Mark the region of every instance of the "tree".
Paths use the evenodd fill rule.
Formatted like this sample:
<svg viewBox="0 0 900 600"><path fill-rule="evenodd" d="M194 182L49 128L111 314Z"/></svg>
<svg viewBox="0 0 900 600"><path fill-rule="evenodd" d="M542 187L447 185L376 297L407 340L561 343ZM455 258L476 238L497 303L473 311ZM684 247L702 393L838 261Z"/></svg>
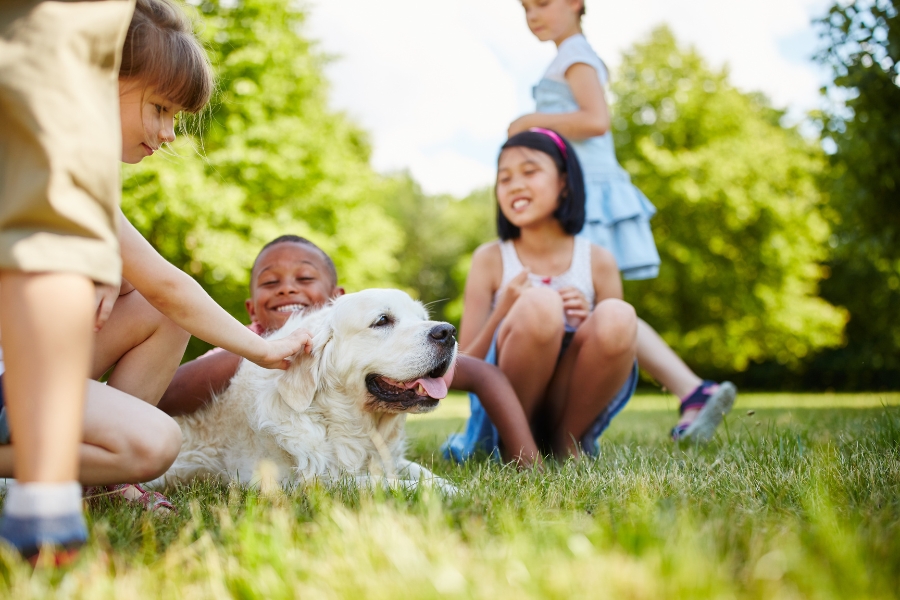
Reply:
<svg viewBox="0 0 900 600"><path fill-rule="evenodd" d="M391 190L391 182L373 173L369 165L369 147L365 134L343 116L327 108L327 84L322 75L323 57L303 35L304 13L281 0L242 0L238 2L205 1L197 8L203 21L202 34L218 77L218 95L207 112L198 120L188 120L182 127L182 140L173 147L178 156L159 157L125 169L123 209L135 225L166 258L194 276L227 309L240 319L247 319L242 302L247 296L249 269L263 243L285 232L309 237L333 257L344 285L350 290L393 284L399 265L396 255L404 243L402 229L385 213L383 196ZM190 358L204 346L195 341L188 352Z"/></svg>
<svg viewBox="0 0 900 600"><path fill-rule="evenodd" d="M817 58L834 72L834 83L823 90L832 103L820 123L833 152L830 158L831 169L822 183L830 192L830 203L834 211L833 253L830 262L832 278L823 285L823 296L830 301L847 307L851 315L846 346L818 357L810 369L828 385L850 388L897 388L900 383L900 256L900 112L900 22L897 0L861 0L853 3L837 2L819 23L825 46Z"/></svg>
<svg viewBox="0 0 900 600"><path fill-rule="evenodd" d="M387 195L391 202L384 208L403 230L406 243L398 254L400 267L397 273L397 283L428 304L433 318L450 321L458 325L462 312L462 296L473 250L482 243L496 237L495 204L493 190L485 189L474 192L465 198L459 199L446 195L430 196L423 194L419 186L407 175L399 175L393 179L393 190Z"/></svg>
<svg viewBox="0 0 900 600"><path fill-rule="evenodd" d="M824 166L823 152L795 130L780 125L781 112L772 108L762 95L737 91L729 82L727 70L713 71L693 49L679 48L670 30L663 26L625 53L619 75L611 84L615 100L613 126L619 160L660 211L652 222L662 260L660 276L654 280L627 283L625 297L635 305L640 315L656 327L673 348L701 372L722 374L746 370L751 364L770 360L796 369L814 352L840 344L846 313L817 296L819 281L828 273L821 264L826 258L830 228L822 213L824 202L815 179Z"/></svg>

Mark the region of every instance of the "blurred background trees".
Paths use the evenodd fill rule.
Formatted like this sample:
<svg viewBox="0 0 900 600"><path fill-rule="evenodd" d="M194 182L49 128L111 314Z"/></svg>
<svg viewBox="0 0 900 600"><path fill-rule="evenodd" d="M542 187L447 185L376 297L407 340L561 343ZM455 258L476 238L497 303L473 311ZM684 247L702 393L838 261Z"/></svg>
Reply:
<svg viewBox="0 0 900 600"><path fill-rule="evenodd" d="M620 72L613 75L613 130L621 163L660 210L652 223L664 264L657 280L627 283L625 296L703 376L731 377L746 386L774 389L789 387L898 387L900 383L900 258L896 183L900 181L897 10L888 0L871 0L867 5L838 3L821 23L825 44L820 59L834 68L833 111L818 116L827 148L782 123L783 114L760 95L734 89L725 70L712 70L693 49L680 47L667 27L659 28L625 54ZM263 243L284 232L308 236L334 257L343 283L349 291L375 286L401 287L429 304L436 317L459 322L462 292L474 247L495 237L493 190L478 190L464 198L425 195L409 174L378 175L370 168L367 135L343 115L328 108L323 56L304 35L304 11L279 0L210 0L198 5L202 34L219 77L219 92L209 113L185 122L173 155L125 168L123 208L131 220L168 259L194 276L224 306L243 321L250 265ZM206 346L193 340L188 359Z"/></svg>
<svg viewBox="0 0 900 600"><path fill-rule="evenodd" d="M779 123L783 113L772 108L763 96L739 92L729 83L727 71L712 71L694 50L679 48L670 30L662 26L625 55L619 73L612 83L615 111L613 130L620 162L631 174L635 183L659 209L652 223L662 261L659 278L626 284L626 297L675 349L703 373L721 376L747 369L751 363L769 360L795 368L813 352L840 344L846 314L817 296L830 229L821 211L825 202L815 179L824 166L824 155L818 145Z"/></svg>
<svg viewBox="0 0 900 600"><path fill-rule="evenodd" d="M830 241L830 278L822 285L822 297L848 308L851 318L846 328L847 345L815 357L806 370L805 384L861 389L900 388L900 20L897 0L859 0L853 3L837 2L820 24L825 47L817 58L832 70L834 82L825 89L831 105L821 122L827 147L833 150L821 187L830 193L834 234Z"/></svg>

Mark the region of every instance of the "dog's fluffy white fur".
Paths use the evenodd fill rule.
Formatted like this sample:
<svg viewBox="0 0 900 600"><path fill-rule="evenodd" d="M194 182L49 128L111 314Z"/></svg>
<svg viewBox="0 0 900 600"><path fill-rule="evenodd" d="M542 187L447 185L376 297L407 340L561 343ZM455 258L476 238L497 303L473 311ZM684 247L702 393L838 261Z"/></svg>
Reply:
<svg viewBox="0 0 900 600"><path fill-rule="evenodd" d="M449 324L429 320L423 306L401 291L373 289L340 297L324 308L292 317L273 337L281 337L301 327L313 333L313 354L297 356L286 371L266 369L244 360L227 388L206 407L192 415L178 418L183 434L182 450L172 467L153 484L160 486L199 477L215 477L253 485L256 468L265 460L276 465L281 483L299 483L316 479L330 481L350 476L361 485L387 479L411 485L425 478L448 492L453 487L421 466L405 459L405 413L430 411L439 401L421 394L423 387L411 383L393 387L402 382L447 380L456 358L455 332Z"/></svg>

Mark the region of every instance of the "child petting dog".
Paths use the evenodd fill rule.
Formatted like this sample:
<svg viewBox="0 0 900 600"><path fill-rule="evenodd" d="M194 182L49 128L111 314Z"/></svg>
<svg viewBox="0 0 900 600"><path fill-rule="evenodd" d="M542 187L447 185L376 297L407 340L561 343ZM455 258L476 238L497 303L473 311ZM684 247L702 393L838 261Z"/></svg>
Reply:
<svg viewBox="0 0 900 600"><path fill-rule="evenodd" d="M0 56L0 104L11 107L22 100L13 88L27 78L46 82L46 89L27 95L37 107L21 106L22 139L0 135L0 159L7 174L27 166L25 177L2 185L3 203L0 219L3 351L9 370L2 380L7 402L0 417L0 478L15 475L4 506L0 537L32 560L48 545L65 550L51 556L65 561L86 541L81 485L113 485L107 491L156 509L172 508L163 496L123 482L146 480L164 472L176 458L181 444L180 430L171 418L154 408L177 367L191 333L267 368L287 368L290 357L309 347L310 337L303 330L280 340L266 341L248 331L215 302L193 279L160 256L118 210L116 167L103 170L94 164L121 151L121 161L135 164L175 139L174 118L181 111L198 112L207 104L214 86L208 59L181 8L166 0L138 0L129 24L132 2L74 3L21 2L0 12L0 25L17 23L0 31L0 46L23 47L14 56L27 56L28 34L17 40L14 31L35 32L46 28L43 48L76 46L97 60L76 75L97 84L96 95L55 88L54 76L70 82L65 72L84 57L73 54L73 62L32 73ZM56 96L67 100L54 111L75 116L68 121L53 111ZM80 152L62 151L76 142L71 132L79 133ZM93 381L113 369L106 386ZM47 142L45 126L61 135ZM103 119L79 121L98 112ZM120 115L115 114L117 90Z"/></svg>
<svg viewBox="0 0 900 600"><path fill-rule="evenodd" d="M277 330L283 326L294 312L323 305L329 301L344 294L344 290L338 283L336 268L330 257L316 245L304 238L286 234L265 245L255 260L251 270L250 297L245 303L251 322L248 329L260 335ZM477 393L500 434L502 457L526 467L540 461L537 448L521 407L509 382L498 368L470 356L460 355L450 388ZM160 409L171 415L189 414L199 409L211 400L215 393L225 390L241 362L241 356L217 348L179 368L158 405Z"/></svg>

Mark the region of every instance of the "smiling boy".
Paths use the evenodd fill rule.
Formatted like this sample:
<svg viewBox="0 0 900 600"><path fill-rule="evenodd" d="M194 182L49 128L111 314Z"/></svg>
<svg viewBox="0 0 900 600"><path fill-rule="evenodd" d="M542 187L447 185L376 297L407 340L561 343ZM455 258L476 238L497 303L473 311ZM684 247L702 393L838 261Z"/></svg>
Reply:
<svg viewBox="0 0 900 600"><path fill-rule="evenodd" d="M339 284L335 265L329 256L311 241L295 235L283 235L265 245L252 266L250 286L251 296L245 304L252 323L247 327L261 336L283 326L294 312L310 307L321 306L346 292ZM538 460L538 451L521 407L509 382L499 369L480 360L459 354L451 389L476 392L481 398L504 442L503 458L527 466ZM199 409L211 400L214 394L225 390L240 365L241 357L217 348L179 368L157 407L171 415L189 414Z"/></svg>
<svg viewBox="0 0 900 600"><path fill-rule="evenodd" d="M320 306L332 299L344 294L344 289L337 285L337 274L332 259L317 246L305 238L284 234L264 246L252 265L250 286L251 297L244 302L252 323L247 327L259 336L280 329L294 312L313 306ZM190 414L211 400L213 392L223 391L237 370L242 357L216 347L204 355L179 367L158 405L160 409L171 415Z"/></svg>

